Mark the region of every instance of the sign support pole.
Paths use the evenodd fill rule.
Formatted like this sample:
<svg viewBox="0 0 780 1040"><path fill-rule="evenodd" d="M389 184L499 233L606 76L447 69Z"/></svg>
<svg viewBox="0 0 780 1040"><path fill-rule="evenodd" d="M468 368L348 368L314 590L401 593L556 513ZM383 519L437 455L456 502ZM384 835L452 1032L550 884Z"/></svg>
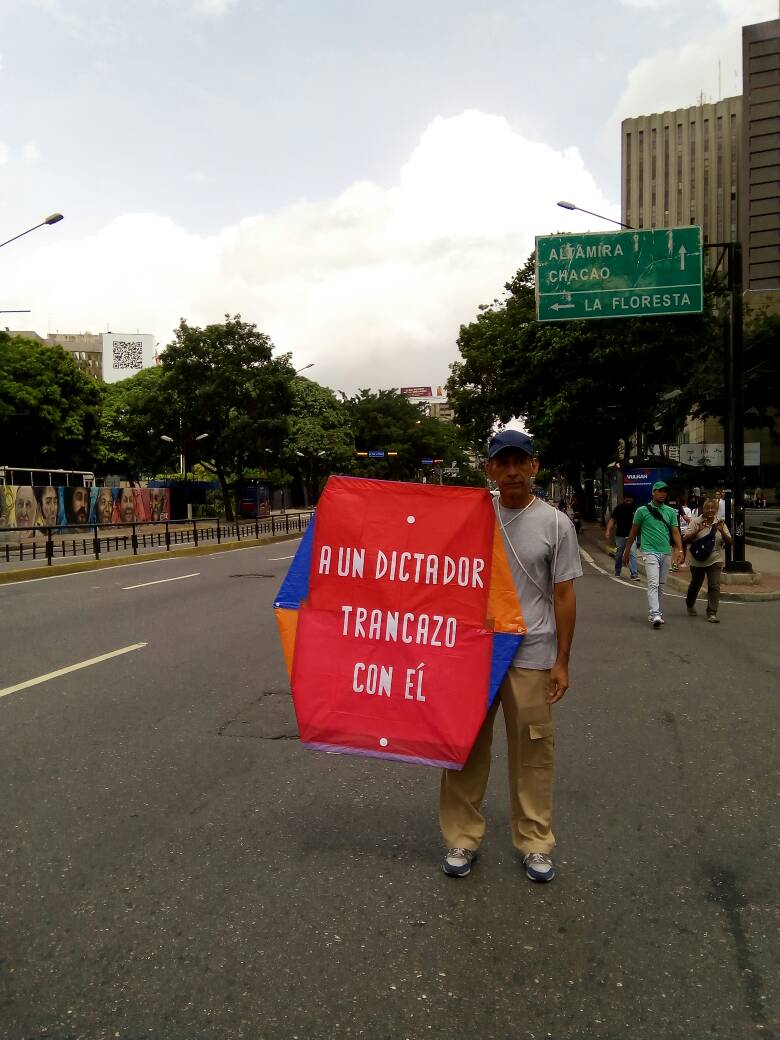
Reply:
<svg viewBox="0 0 780 1040"><path fill-rule="evenodd" d="M725 569L732 572L752 572L752 566L745 558L744 473L744 399L743 376L743 303L742 248L740 242L730 242L729 247L729 287L731 292L730 311L728 408L731 447L730 454L730 483L732 492L731 531L733 539L732 559Z"/></svg>

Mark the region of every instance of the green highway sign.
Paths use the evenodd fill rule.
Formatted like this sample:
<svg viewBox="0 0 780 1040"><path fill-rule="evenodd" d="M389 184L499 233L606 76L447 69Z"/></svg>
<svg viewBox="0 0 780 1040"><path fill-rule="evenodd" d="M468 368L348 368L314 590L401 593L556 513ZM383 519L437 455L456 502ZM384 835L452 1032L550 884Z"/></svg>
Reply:
<svg viewBox="0 0 780 1040"><path fill-rule="evenodd" d="M697 225L669 229L627 230L566 235L536 236L536 287L537 317L538 321L651 316L669 314L701 313L703 306L702 229Z"/></svg>

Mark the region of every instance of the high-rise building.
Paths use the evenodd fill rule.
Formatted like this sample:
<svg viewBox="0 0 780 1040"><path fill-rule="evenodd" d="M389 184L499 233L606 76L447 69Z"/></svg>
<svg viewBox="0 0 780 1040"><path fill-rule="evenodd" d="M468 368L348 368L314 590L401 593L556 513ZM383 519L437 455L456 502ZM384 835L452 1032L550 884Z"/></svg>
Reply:
<svg viewBox="0 0 780 1040"><path fill-rule="evenodd" d="M80 369L93 379L102 380L102 335L87 333L53 333L44 338L34 331L19 331L12 334L52 345L57 345L68 351Z"/></svg>
<svg viewBox="0 0 780 1040"><path fill-rule="evenodd" d="M741 237L743 244L743 276L745 289L754 302L774 304L780 308L780 174L780 19L742 27L743 55L742 189L741 194Z"/></svg>
<svg viewBox="0 0 780 1040"><path fill-rule="evenodd" d="M711 103L627 119L622 122L622 221L638 228L702 225L705 243L741 241L743 249L743 282L750 301L780 311L780 93L780 19L742 27L744 94ZM705 252L705 266L712 267L717 255L713 250Z"/></svg>
<svg viewBox="0 0 780 1040"><path fill-rule="evenodd" d="M739 234L739 186L742 128L742 98L738 96L711 103L627 119L622 122L622 221L636 228L669 227L697 224L702 226L705 243L735 241Z"/></svg>

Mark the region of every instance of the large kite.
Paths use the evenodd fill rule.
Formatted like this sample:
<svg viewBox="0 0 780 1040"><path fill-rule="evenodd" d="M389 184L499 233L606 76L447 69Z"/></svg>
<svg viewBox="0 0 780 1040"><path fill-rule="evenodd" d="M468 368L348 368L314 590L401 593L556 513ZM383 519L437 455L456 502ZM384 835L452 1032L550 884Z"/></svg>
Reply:
<svg viewBox="0 0 780 1040"><path fill-rule="evenodd" d="M454 769L462 769L488 709L526 630L489 492L483 490L333 476L327 481L313 522L307 530L274 604L290 680L301 741L309 749L386 758Z"/></svg>

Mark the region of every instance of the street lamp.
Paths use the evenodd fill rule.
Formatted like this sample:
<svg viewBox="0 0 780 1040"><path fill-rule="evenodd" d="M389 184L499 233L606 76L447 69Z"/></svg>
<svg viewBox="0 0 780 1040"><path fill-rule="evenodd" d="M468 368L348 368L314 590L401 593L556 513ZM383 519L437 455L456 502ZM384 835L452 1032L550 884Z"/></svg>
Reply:
<svg viewBox="0 0 780 1040"><path fill-rule="evenodd" d="M64 219L62 213L53 213L47 217L40 223L1 243L0 242L0 247L4 246L45 225L52 225Z"/></svg>
<svg viewBox="0 0 780 1040"><path fill-rule="evenodd" d="M563 200L556 202L558 206L570 211L578 211L616 224L621 227L628 229L633 230L631 226L627 224L582 208L571 202Z"/></svg>
<svg viewBox="0 0 780 1040"><path fill-rule="evenodd" d="M294 374L297 375L304 371L309 369L313 367L315 363L310 363L297 370L296 369Z"/></svg>
<svg viewBox="0 0 780 1040"><path fill-rule="evenodd" d="M744 485L744 409L743 386L743 296L742 245L740 241L703 243L703 249L722 249L721 253L711 277L716 273L724 257L728 257L728 288L730 296L728 337L724 378L724 387L727 406L724 425L725 466L730 486L726 494L727 517L731 521L733 542L730 561L727 556L726 571L752 572L752 565L745 558ZM570 210L576 210L616 224L629 230L637 230L632 226L581 208L570 202L558 201L558 206Z"/></svg>
<svg viewBox="0 0 780 1040"><path fill-rule="evenodd" d="M180 441L179 445L180 461L180 475L183 482L186 475L186 465L183 442ZM175 445L177 443L174 438L164 434L159 436L162 441ZM195 442L201 441L207 439L210 434L204 433L193 438ZM192 519L192 504L187 502L187 511L188 519Z"/></svg>

